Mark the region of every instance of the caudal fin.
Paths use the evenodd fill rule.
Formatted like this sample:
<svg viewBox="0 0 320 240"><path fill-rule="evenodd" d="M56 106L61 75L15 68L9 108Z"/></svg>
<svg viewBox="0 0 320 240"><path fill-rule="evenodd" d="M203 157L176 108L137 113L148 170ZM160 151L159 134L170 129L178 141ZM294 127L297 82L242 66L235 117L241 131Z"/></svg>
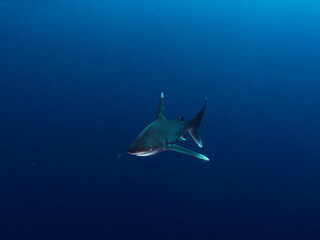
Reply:
<svg viewBox="0 0 320 240"><path fill-rule="evenodd" d="M202 119L206 106L207 102L207 98L206 97L205 103L203 107L199 113L191 120L188 122L189 126L189 130L188 131L189 133L192 137L196 143L201 149L202 147L202 142L200 137L198 133L198 129L200 125Z"/></svg>

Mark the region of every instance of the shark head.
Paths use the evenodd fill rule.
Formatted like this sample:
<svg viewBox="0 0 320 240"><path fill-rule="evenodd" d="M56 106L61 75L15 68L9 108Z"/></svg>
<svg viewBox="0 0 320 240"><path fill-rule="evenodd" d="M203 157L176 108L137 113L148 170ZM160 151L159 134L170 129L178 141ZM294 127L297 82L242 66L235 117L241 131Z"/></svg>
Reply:
<svg viewBox="0 0 320 240"><path fill-rule="evenodd" d="M154 142L146 138L140 138L142 137L138 138L127 148L127 153L138 156L150 156L159 153L161 150L158 144L154 144Z"/></svg>

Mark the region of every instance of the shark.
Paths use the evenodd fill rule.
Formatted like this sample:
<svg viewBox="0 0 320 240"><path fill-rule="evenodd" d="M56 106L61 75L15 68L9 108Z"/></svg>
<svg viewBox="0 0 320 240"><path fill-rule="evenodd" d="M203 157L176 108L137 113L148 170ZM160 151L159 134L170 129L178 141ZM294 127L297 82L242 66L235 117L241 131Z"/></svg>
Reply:
<svg viewBox="0 0 320 240"><path fill-rule="evenodd" d="M160 99L158 105L157 115L155 120L144 129L138 136L129 146L127 149L127 153L132 155L139 156L149 156L157 154L167 150L169 150L180 153L195 157L201 159L205 161L209 161L208 157L202 154L198 153L177 145L173 143L178 140L186 140L185 133L189 133L197 145L202 148L203 144L198 132L199 127L204 114L207 102L207 98L205 99L205 103L201 110L194 118L187 122L184 121L183 116L176 120L171 120L166 118L165 114L164 101L164 95L161 91Z"/></svg>

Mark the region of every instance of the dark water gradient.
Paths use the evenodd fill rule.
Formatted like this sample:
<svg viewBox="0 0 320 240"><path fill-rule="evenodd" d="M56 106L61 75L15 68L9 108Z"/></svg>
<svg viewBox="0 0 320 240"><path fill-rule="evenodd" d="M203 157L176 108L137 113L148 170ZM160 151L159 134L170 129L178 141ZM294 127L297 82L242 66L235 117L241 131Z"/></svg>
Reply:
<svg viewBox="0 0 320 240"><path fill-rule="evenodd" d="M207 0L135 1L80 0L76 1L0 1L0 213L0 239L320 239L320 31L320 1L211 1ZM207 95L208 105L200 131L205 146L200 151L212 159L209 163L171 152L166 152L149 158L117 157L144 127L154 119L160 91L164 91L167 116L176 119L182 114L187 121L200 109ZM197 150L197 146L190 139L181 145Z"/></svg>

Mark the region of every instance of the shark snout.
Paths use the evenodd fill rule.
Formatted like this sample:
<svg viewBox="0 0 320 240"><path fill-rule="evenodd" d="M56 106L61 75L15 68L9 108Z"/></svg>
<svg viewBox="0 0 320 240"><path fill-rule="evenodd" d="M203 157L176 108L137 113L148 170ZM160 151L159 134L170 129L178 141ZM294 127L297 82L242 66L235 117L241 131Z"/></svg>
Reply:
<svg viewBox="0 0 320 240"><path fill-rule="evenodd" d="M127 149L127 153L131 154L136 155L140 152L144 151L143 147L135 141L132 144L131 143Z"/></svg>
<svg viewBox="0 0 320 240"><path fill-rule="evenodd" d="M132 154L130 155L143 156L149 156L154 154L158 152L158 149L153 147L147 146L144 142L138 141L134 141L127 149L127 153Z"/></svg>
<svg viewBox="0 0 320 240"><path fill-rule="evenodd" d="M131 144L127 149L127 153L132 154L135 152L135 148L134 144Z"/></svg>

